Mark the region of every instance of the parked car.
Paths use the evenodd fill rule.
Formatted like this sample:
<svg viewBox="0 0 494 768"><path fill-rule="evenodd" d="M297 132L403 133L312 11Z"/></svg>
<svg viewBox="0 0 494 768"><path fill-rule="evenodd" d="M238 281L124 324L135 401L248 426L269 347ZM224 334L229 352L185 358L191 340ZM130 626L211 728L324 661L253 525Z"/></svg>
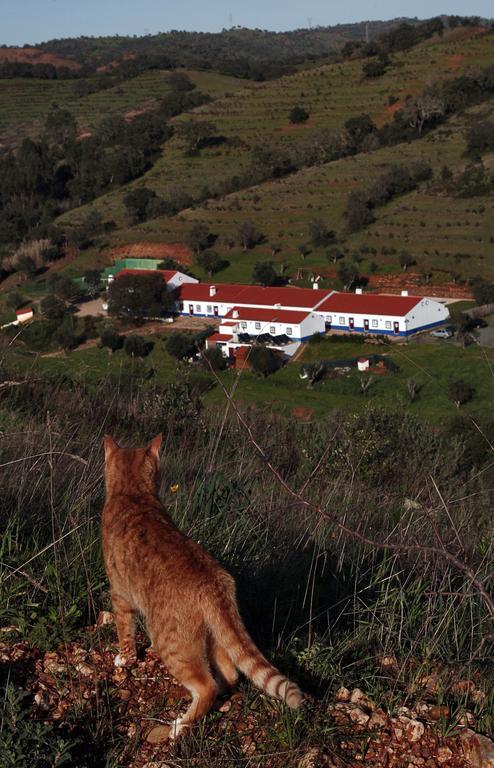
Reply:
<svg viewBox="0 0 494 768"><path fill-rule="evenodd" d="M435 330L434 330L429 334L432 336L436 338L447 339L451 338L453 336L453 332L450 329L446 328L440 328Z"/></svg>

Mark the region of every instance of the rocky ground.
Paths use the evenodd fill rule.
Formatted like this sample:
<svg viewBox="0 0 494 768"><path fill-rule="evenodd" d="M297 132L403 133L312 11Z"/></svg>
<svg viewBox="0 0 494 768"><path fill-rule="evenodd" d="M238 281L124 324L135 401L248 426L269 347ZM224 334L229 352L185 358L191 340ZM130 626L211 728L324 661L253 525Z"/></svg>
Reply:
<svg viewBox="0 0 494 768"><path fill-rule="evenodd" d="M447 707L430 703L435 684L434 674L420 681L413 707L397 706L391 714L379 707L361 690L341 687L330 701L309 697L302 715L306 735L293 744L282 708L261 694L255 696L248 687L218 702L215 710L197 730L201 741L201 757L189 758L187 765L208 766L216 749L231 744L244 758L241 764L271 768L340 768L364 765L373 768L492 768L494 764L494 741L475 733L475 717L468 709L455 713L454 722ZM152 651L142 646L138 661L131 669L118 669L114 667L115 641L111 614L103 612L96 627L90 628L80 641L67 643L55 650L42 652L16 640L0 643L0 663L9 678L32 694L31 716L33 724L37 721L75 732L84 720L101 720L122 745L118 764L130 768L171 768L177 764L185 743L174 745L168 741L169 722L186 708L187 695L183 688L172 678ZM470 680L455 684L473 705L483 694ZM381 660L391 668L397 661L390 656ZM238 757L229 762L218 762L213 764L239 764ZM189 743L189 756L196 747Z"/></svg>

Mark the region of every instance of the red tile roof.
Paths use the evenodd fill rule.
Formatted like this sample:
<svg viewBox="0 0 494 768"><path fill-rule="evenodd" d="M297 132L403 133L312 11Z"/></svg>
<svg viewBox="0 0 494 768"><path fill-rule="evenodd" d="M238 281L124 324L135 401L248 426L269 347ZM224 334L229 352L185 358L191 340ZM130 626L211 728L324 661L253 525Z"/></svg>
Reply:
<svg viewBox="0 0 494 768"><path fill-rule="evenodd" d="M230 334L215 333L207 337L207 341L209 342L226 341L232 340L233 336Z"/></svg>
<svg viewBox="0 0 494 768"><path fill-rule="evenodd" d="M401 317L405 315L422 300L422 297L369 294L341 293L334 293L328 298L318 307L318 311L322 312L335 313L341 312L348 313L392 316L397 317Z"/></svg>
<svg viewBox="0 0 494 768"><path fill-rule="evenodd" d="M265 287L250 285L224 284L219 283L215 287L217 292L214 296L210 296L210 284L183 284L180 288L180 300L185 301L206 301L212 304L225 303L229 304L272 307L278 304L285 307L304 308L311 310L331 294L331 290L319 290L290 287Z"/></svg>
<svg viewBox="0 0 494 768"><path fill-rule="evenodd" d="M283 309L269 308L235 307L224 316L227 320L246 320L259 321L267 323L273 322L299 324L311 313L306 311L286 310ZM238 313L237 317L234 317L234 312Z"/></svg>
<svg viewBox="0 0 494 768"><path fill-rule="evenodd" d="M18 315L28 313L30 312L33 313L33 309L31 308L23 308L25 309L20 309L16 310L16 314Z"/></svg>

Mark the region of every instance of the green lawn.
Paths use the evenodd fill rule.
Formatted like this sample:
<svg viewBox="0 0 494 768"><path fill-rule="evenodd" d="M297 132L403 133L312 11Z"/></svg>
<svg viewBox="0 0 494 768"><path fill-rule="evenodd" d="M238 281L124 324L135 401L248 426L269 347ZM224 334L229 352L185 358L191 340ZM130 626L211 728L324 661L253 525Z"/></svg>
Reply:
<svg viewBox="0 0 494 768"><path fill-rule="evenodd" d="M309 415L320 417L334 410L356 413L372 407L411 412L429 423L441 424L459 412L447 396L448 385L452 380L463 379L475 388L475 395L471 402L462 407L461 412L473 416L485 414L494 401L494 349L486 349L475 346L463 349L446 342L411 343L376 346L358 342L349 343L330 336L317 344L307 345L302 358L264 380L250 372L227 371L220 376L229 390L235 383L235 399L243 403L254 403L288 414L296 408L309 409ZM155 343L152 352L143 360L132 360L122 350L110 356L107 351L95 348L73 351L60 357L30 357L16 349L3 353L3 361L33 373L39 367L43 372L66 374L81 382L96 383L110 374L134 373L139 386L168 383L180 376L176 361L166 353L162 337L149 337ZM361 395L360 378L369 376L354 370L347 376L328 376L311 388L299 376L301 363L319 360L346 360L373 353L388 354L398 367L398 372L375 375L367 395ZM217 407L225 401L221 387L217 386L205 395L206 406ZM407 394L407 381L412 377L421 387L417 400L412 403Z"/></svg>

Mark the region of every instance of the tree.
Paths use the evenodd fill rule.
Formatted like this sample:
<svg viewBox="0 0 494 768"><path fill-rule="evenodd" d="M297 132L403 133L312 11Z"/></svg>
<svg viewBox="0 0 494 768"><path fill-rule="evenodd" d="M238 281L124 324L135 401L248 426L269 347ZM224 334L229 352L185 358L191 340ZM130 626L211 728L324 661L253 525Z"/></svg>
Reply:
<svg viewBox="0 0 494 768"><path fill-rule="evenodd" d="M132 318L153 317L161 317L164 311L169 311L173 299L167 291L161 273L151 271L147 274L140 275L126 274L118 277L109 285L108 298L109 312L113 315L121 315Z"/></svg>
<svg viewBox="0 0 494 768"><path fill-rule="evenodd" d="M303 108L299 106L294 106L289 114L289 119L292 124L296 124L305 123L309 117L309 113Z"/></svg>
<svg viewBox="0 0 494 768"><path fill-rule="evenodd" d="M408 253L403 250L399 255L399 263L402 268L404 272L407 271L408 267L412 266L416 264L416 260Z"/></svg>
<svg viewBox="0 0 494 768"><path fill-rule="evenodd" d="M350 290L353 284L359 277L359 272L357 266L354 264L349 263L343 260L339 265L337 270L337 274L342 283L345 290Z"/></svg>
<svg viewBox="0 0 494 768"><path fill-rule="evenodd" d="M347 138L349 152L358 152L363 142L366 137L377 132L377 128L369 114L363 114L359 116L350 118L345 123L345 129Z"/></svg>
<svg viewBox="0 0 494 768"><path fill-rule="evenodd" d="M25 255L21 255L17 260L17 267L19 271L23 272L27 279L31 278L37 273L37 268L35 260L31 256Z"/></svg>
<svg viewBox="0 0 494 768"><path fill-rule="evenodd" d="M344 258L344 256L343 252L339 249L335 247L330 249L329 249L326 254L328 261L335 263Z"/></svg>
<svg viewBox="0 0 494 768"><path fill-rule="evenodd" d="M66 310L65 303L58 297L52 294L49 294L41 300L40 305L41 312L46 319L51 320L58 320L64 317Z"/></svg>
<svg viewBox="0 0 494 768"><path fill-rule="evenodd" d="M302 243L297 246L297 249L299 253L303 260L305 260L306 256L310 253L310 250L306 243Z"/></svg>
<svg viewBox="0 0 494 768"><path fill-rule="evenodd" d="M451 382L448 387L448 395L458 409L464 404L470 401L473 397L476 389L463 380L457 380Z"/></svg>
<svg viewBox="0 0 494 768"><path fill-rule="evenodd" d="M278 280L278 276L275 270L272 262L257 262L253 268L252 279L256 282L260 283L264 286L274 285Z"/></svg>
<svg viewBox="0 0 494 768"><path fill-rule="evenodd" d="M261 345L255 345L251 348L248 359L253 370L264 378L278 370L282 364L282 359L280 354L269 348Z"/></svg>
<svg viewBox="0 0 494 768"><path fill-rule="evenodd" d="M193 337L189 334L178 332L173 332L168 338L165 344L166 350L169 354L179 360L193 356L196 351L193 340Z"/></svg>
<svg viewBox="0 0 494 768"><path fill-rule="evenodd" d="M256 227L254 223L250 221L245 221L238 226L237 233L237 239L242 246L244 251L252 248L263 240L263 236Z"/></svg>
<svg viewBox="0 0 494 768"><path fill-rule="evenodd" d="M311 241L315 246L326 246L335 241L335 233L333 230L329 230L326 224L320 219L313 219L309 225L309 233Z"/></svg>
<svg viewBox="0 0 494 768"><path fill-rule="evenodd" d="M201 222L197 222L193 224L186 237L186 241L195 254L199 253L203 250L207 248L211 237L210 234L209 229L205 223Z"/></svg>
<svg viewBox="0 0 494 768"><path fill-rule="evenodd" d="M112 355L116 351L122 348L124 343L124 339L118 332L111 328L107 328L109 329L104 330L101 336L100 342L102 347L107 347L109 351Z"/></svg>
<svg viewBox="0 0 494 768"><path fill-rule="evenodd" d="M200 252L196 258L198 265L204 269L207 273L210 276L219 271L224 267L225 263L223 259L219 256L217 252L211 249Z"/></svg>
<svg viewBox="0 0 494 768"><path fill-rule="evenodd" d="M208 121L189 120L176 123L175 130L176 134L181 140L186 154L193 154L199 151L214 134L216 130L216 126L212 123Z"/></svg>
<svg viewBox="0 0 494 768"><path fill-rule="evenodd" d="M143 337L139 335L129 335L125 338L124 345L124 349L125 353L134 358L137 357L144 358L148 353L148 345Z"/></svg>
<svg viewBox="0 0 494 768"><path fill-rule="evenodd" d="M67 351L78 345L78 339L75 333L73 318L70 316L65 316L63 321L55 333L55 341L65 350Z"/></svg>
<svg viewBox="0 0 494 768"><path fill-rule="evenodd" d="M347 207L345 213L350 231L356 231L374 222L374 215L369 205L368 197L364 192L354 191L350 193L347 202Z"/></svg>
<svg viewBox="0 0 494 768"><path fill-rule="evenodd" d="M152 203L157 197L155 192L145 187L138 187L125 195L123 199L131 223L138 223L146 220L149 216Z"/></svg>
<svg viewBox="0 0 494 768"><path fill-rule="evenodd" d="M446 109L444 102L441 98L431 93L425 93L415 99L410 99L407 103L403 111L403 117L411 128L415 129L420 136L425 125L432 122L444 116Z"/></svg>
<svg viewBox="0 0 494 768"><path fill-rule="evenodd" d="M77 123L75 117L67 109L55 107L48 113L45 123L45 132L48 140L57 144L64 144L68 142L75 142L77 134Z"/></svg>
<svg viewBox="0 0 494 768"><path fill-rule="evenodd" d="M196 86L185 73L179 72L172 72L167 76L166 80L168 87L173 91L187 92L195 89Z"/></svg>
<svg viewBox="0 0 494 768"><path fill-rule="evenodd" d="M371 79L380 77L384 75L387 69L386 61L381 60L373 60L375 61L370 61L364 64L362 68L362 71L365 77Z"/></svg>
<svg viewBox="0 0 494 768"><path fill-rule="evenodd" d="M101 271L93 269L92 270L88 270L84 273L84 277L85 283L88 286L89 292L92 296L96 295L101 286Z"/></svg>
<svg viewBox="0 0 494 768"><path fill-rule="evenodd" d="M17 291L12 291L7 294L6 302L7 306L11 309L16 310L23 305L26 301L25 297L21 293Z"/></svg>
<svg viewBox="0 0 494 768"><path fill-rule="evenodd" d="M227 360L224 356L221 351L218 347L214 346L205 350L202 354L205 359L204 363L207 369L210 365L214 371L218 371L225 370L227 366Z"/></svg>
<svg viewBox="0 0 494 768"><path fill-rule="evenodd" d="M61 276L56 273L54 273L49 281L49 284L54 294L64 301L72 303L76 301L80 298L81 292L79 287L75 281L68 277Z"/></svg>

